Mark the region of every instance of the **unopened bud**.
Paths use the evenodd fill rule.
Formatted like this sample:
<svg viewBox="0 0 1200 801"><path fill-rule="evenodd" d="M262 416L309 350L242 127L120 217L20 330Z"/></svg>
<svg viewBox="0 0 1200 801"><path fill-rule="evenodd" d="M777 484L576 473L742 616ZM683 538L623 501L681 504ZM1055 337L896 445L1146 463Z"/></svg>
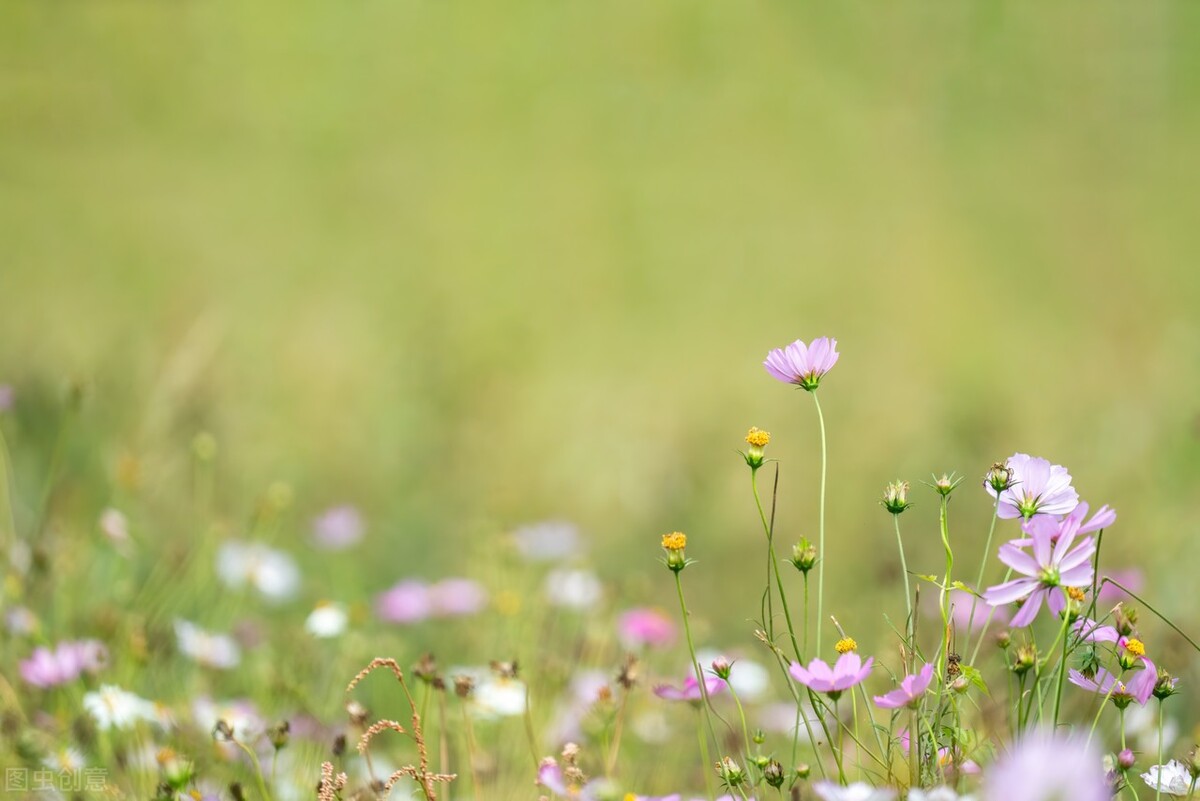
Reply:
<svg viewBox="0 0 1200 801"><path fill-rule="evenodd" d="M774 788L780 788L784 781L784 772L782 766L779 762L772 759L768 761L766 765L763 769L763 777L767 784Z"/></svg>
<svg viewBox="0 0 1200 801"><path fill-rule="evenodd" d="M1009 667L1013 672L1019 676L1024 674L1034 667L1037 659L1037 654L1036 647L1031 644L1025 644L1018 647L1015 653L1014 663Z"/></svg>
<svg viewBox="0 0 1200 801"><path fill-rule="evenodd" d="M886 485L881 503L887 511L895 515L902 513L911 505L906 498L911 485L906 481L897 481Z"/></svg>
<svg viewBox="0 0 1200 801"><path fill-rule="evenodd" d="M727 681L729 678L732 666L727 658L723 656L719 656L712 661L711 665L712 671L717 677Z"/></svg>
<svg viewBox="0 0 1200 801"><path fill-rule="evenodd" d="M793 552L791 560L794 566L801 572L806 574L814 567L818 559L818 555L816 547L806 538L802 538L799 542L793 546Z"/></svg>
<svg viewBox="0 0 1200 801"><path fill-rule="evenodd" d="M285 720L270 728L268 732L269 739L276 751L283 749L288 744L290 736L290 723Z"/></svg>
<svg viewBox="0 0 1200 801"><path fill-rule="evenodd" d="M985 474L984 481L985 486L989 486L999 494L1013 486L1013 471L1004 463L998 462L993 464L989 471Z"/></svg>
<svg viewBox="0 0 1200 801"><path fill-rule="evenodd" d="M811 773L811 767L806 763L801 763L794 767L794 772L799 779L807 779Z"/></svg>
<svg viewBox="0 0 1200 801"><path fill-rule="evenodd" d="M1120 751L1117 756L1117 764L1122 771L1127 771L1134 767L1136 763L1136 758L1132 750L1127 748Z"/></svg>
<svg viewBox="0 0 1200 801"><path fill-rule="evenodd" d="M1007 630L1003 630L996 633L995 638L995 642L998 647L1003 650L1008 648L1011 643L1011 633Z"/></svg>

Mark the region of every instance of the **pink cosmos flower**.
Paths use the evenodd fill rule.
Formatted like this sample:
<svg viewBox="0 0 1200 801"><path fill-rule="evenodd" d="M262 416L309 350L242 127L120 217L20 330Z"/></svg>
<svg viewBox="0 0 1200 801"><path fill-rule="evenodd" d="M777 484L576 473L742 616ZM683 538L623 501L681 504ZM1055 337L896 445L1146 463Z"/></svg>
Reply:
<svg viewBox="0 0 1200 801"><path fill-rule="evenodd" d="M689 676L684 679L682 687L663 684L656 686L653 691L655 695L665 700L676 701L700 701L702 697L699 684L694 676ZM705 676L705 689L710 697L719 693L725 688L727 682L715 676Z"/></svg>
<svg viewBox="0 0 1200 801"><path fill-rule="evenodd" d="M434 614L444 616L464 616L478 613L487 606L488 594L485 588L477 582L466 578L446 578L428 588L428 598Z"/></svg>
<svg viewBox="0 0 1200 801"><path fill-rule="evenodd" d="M1072 479L1065 467L1051 464L1048 460L1017 453L1007 459L1005 464L1012 472L1012 486L999 493L990 484L985 482L985 489L998 501L997 516L1002 519L1022 517L1028 519L1038 515L1065 515L1073 511L1078 504L1078 495L1071 483Z"/></svg>
<svg viewBox="0 0 1200 801"><path fill-rule="evenodd" d="M901 682L899 687L881 696L874 696L874 701L880 708L894 709L906 706L915 706L927 690L932 680L934 669L933 663L926 663L918 674L906 676Z"/></svg>
<svg viewBox="0 0 1200 801"><path fill-rule="evenodd" d="M427 585L423 582L416 580L404 580L376 597L376 612L383 621L405 624L419 622L431 616L433 608Z"/></svg>
<svg viewBox="0 0 1200 801"><path fill-rule="evenodd" d="M626 648L635 648L644 646L657 647L666 647L674 643L677 635L677 627L671 618L660 610L649 608L635 608L626 611L619 616L618 623L619 637Z"/></svg>
<svg viewBox="0 0 1200 801"><path fill-rule="evenodd" d="M1049 801L1063 799L1074 801L1110 801L1111 793L1107 783L1101 755L1092 749L1083 738L1058 735L1048 730L1034 730L1020 738L1013 747L996 762L985 776L982 797L988 801Z"/></svg>
<svg viewBox="0 0 1200 801"><path fill-rule="evenodd" d="M841 655L832 669L823 661L819 659L812 660L807 669L795 661L789 666L789 673L797 681L813 690L827 694L836 699L842 692L862 682L868 676L873 663L873 656L864 662L856 652L851 651Z"/></svg>
<svg viewBox="0 0 1200 801"><path fill-rule="evenodd" d="M84 640L71 642L60 642L54 650L43 647L37 647L29 658L20 662L19 667L22 678L31 685L42 688L56 686L74 681L85 672L96 673L107 664L108 652L103 644L95 640Z"/></svg>
<svg viewBox="0 0 1200 801"><path fill-rule="evenodd" d="M352 505L340 505L328 509L313 521L313 534L315 542L320 546L329 550L340 550L350 547L361 540L364 532L364 525L360 512Z"/></svg>
<svg viewBox="0 0 1200 801"><path fill-rule="evenodd" d="M770 352L763 364L770 375L781 382L795 384L808 391L812 391L817 388L821 379L836 363L839 357L837 350L837 341L823 336L812 341L809 346L799 339L782 349L775 349Z"/></svg>
<svg viewBox="0 0 1200 801"><path fill-rule="evenodd" d="M1061 613L1066 604L1062 587L1089 587L1094 576L1090 559L1095 550L1094 538L1086 537L1076 546L1080 520L1069 516L1058 522L1049 517L1039 516L1025 522L1023 529L1030 536L1026 541L1013 541L1000 546L998 553L999 559L1023 577L991 587L984 594L985 601L993 607L1024 600L1024 604L1013 618L1011 624L1015 629L1027 626L1034 620L1044 601L1055 614ZM1021 542L1032 544L1032 554L1020 548Z"/></svg>
<svg viewBox="0 0 1200 801"><path fill-rule="evenodd" d="M1076 669L1071 669L1068 676L1070 682L1084 689L1103 695L1109 696L1119 707L1136 700L1139 705L1144 706L1152 695L1157 679L1157 667L1148 659L1141 657L1144 666L1127 682L1118 679L1102 667L1097 672L1094 678L1089 678Z"/></svg>

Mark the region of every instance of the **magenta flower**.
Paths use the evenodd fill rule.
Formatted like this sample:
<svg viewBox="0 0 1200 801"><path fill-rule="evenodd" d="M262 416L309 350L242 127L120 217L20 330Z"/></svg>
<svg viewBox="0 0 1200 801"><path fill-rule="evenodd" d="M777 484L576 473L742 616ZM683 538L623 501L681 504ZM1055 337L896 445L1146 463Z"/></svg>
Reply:
<svg viewBox="0 0 1200 801"><path fill-rule="evenodd" d="M862 682L868 676L873 663L873 656L864 662L856 652L851 651L841 655L832 669L823 661L819 659L812 660L807 669L795 661L790 665L789 673L797 681L813 690L824 693L835 699L844 691Z"/></svg>
<svg viewBox="0 0 1200 801"><path fill-rule="evenodd" d="M22 678L31 685L42 688L56 686L74 681L85 672L96 673L107 664L108 652L103 644L95 640L84 640L71 642L60 642L54 650L43 647L37 647L29 658L20 662L19 667Z"/></svg>
<svg viewBox="0 0 1200 801"><path fill-rule="evenodd" d="M660 610L649 608L633 608L621 614L618 620L618 631L621 642L628 648L634 648L646 646L655 647L663 647L671 645L677 637L677 627L671 618Z"/></svg>
<svg viewBox="0 0 1200 801"><path fill-rule="evenodd" d="M694 676L689 676L683 680L682 688L664 684L656 686L653 691L655 695L665 700L676 701L700 701L702 697L699 684ZM705 690L710 697L722 691L726 685L725 681L715 676L705 676Z"/></svg>
<svg viewBox="0 0 1200 801"><path fill-rule="evenodd" d="M816 390L821 379L836 363L839 357L837 350L837 340L820 336L807 346L802 340L797 340L784 348L771 350L764 362L765 369L775 378L781 382L795 384L808 391Z"/></svg>
<svg viewBox="0 0 1200 801"><path fill-rule="evenodd" d="M1072 479L1065 467L1051 464L1048 460L1018 453L1006 459L1006 466L1012 471L1012 485L999 493L986 481L984 487L998 501L997 516L1002 519L1022 517L1028 519L1038 515L1065 515L1073 511L1078 504L1078 494L1071 484Z"/></svg>
<svg viewBox="0 0 1200 801"><path fill-rule="evenodd" d="M932 681L934 666L931 662L922 667L918 674L906 676L901 682L899 687L881 696L874 696L874 701L878 707L888 709L894 709L907 706L915 707L920 701Z"/></svg>
<svg viewBox="0 0 1200 801"><path fill-rule="evenodd" d="M984 594L985 601L993 607L1024 600L1024 604L1013 618L1010 625L1017 629L1033 622L1044 601L1056 615L1064 610L1066 603L1062 587L1089 587L1094 576L1090 559L1095 550L1095 541L1088 536L1075 546L1080 521L1070 516L1058 522L1048 517L1040 516L1027 521L1023 527L1030 539L1009 542L999 547L998 558L1023 577L991 587ZM1032 544L1032 554L1019 547L1025 542Z"/></svg>
<svg viewBox="0 0 1200 801"><path fill-rule="evenodd" d="M1143 707L1152 695L1157 679L1157 669L1153 662L1142 656L1143 667L1127 682L1120 680L1103 668L1098 669L1094 678L1089 678L1074 668L1069 671L1068 678L1071 683L1089 691L1110 697L1118 707L1127 706L1131 701L1135 701Z"/></svg>
<svg viewBox="0 0 1200 801"><path fill-rule="evenodd" d="M1110 801L1111 793L1107 783L1101 755L1092 749L1083 738L1060 736L1048 730L1034 730L1021 737L1012 748L997 761L985 775L982 797L990 801L1057 801L1064 798L1073 801Z"/></svg>

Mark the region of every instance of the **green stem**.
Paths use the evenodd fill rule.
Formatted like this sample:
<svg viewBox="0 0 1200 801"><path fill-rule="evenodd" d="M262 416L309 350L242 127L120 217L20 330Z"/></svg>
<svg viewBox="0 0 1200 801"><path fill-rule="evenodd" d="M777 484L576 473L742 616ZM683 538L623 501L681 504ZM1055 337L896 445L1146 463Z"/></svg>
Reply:
<svg viewBox="0 0 1200 801"><path fill-rule="evenodd" d="M1065 676L1067 672L1068 651L1070 639L1066 634L1070 619L1069 609L1064 608L1063 615L1063 624L1058 635L1062 640L1062 649L1057 670L1057 684L1053 720L1053 727L1057 729Z"/></svg>
<svg viewBox="0 0 1200 801"><path fill-rule="evenodd" d="M821 653L821 634L823 622L823 584L824 564L826 560L825 541L825 515L827 472L827 440L825 423L821 406L815 390L811 392L819 419L821 438L821 469L818 546L819 560L817 565L818 573L818 583L816 649L817 653Z"/></svg>
<svg viewBox="0 0 1200 801"><path fill-rule="evenodd" d="M726 685L734 701L739 715L746 754L747 768L752 762L750 748L752 742L749 736L744 710L739 698L731 683L726 680Z"/></svg>
<svg viewBox="0 0 1200 801"><path fill-rule="evenodd" d="M905 630L911 636L911 628L913 621L912 597L909 576L899 523L899 514L892 514L901 563L904 580L907 620Z"/></svg>
<svg viewBox="0 0 1200 801"><path fill-rule="evenodd" d="M983 555L974 589L978 593L982 585L991 548L991 544L998 516L998 500L994 506ZM972 596L972 601L963 650L965 653L969 648L974 618L977 606L978 596Z"/></svg>
<svg viewBox="0 0 1200 801"><path fill-rule="evenodd" d="M1179 628L1169 619L1142 598L1115 580L1106 576L1100 583L1101 588L1104 584L1111 584L1117 587L1132 597L1148 609L1188 642L1198 652L1200 652L1200 646Z"/></svg>
<svg viewBox="0 0 1200 801"><path fill-rule="evenodd" d="M702 772L705 778L706 791L710 799L715 799L715 792L713 786L713 780L711 775L714 764L711 759L708 747L707 737L705 735L703 727L698 726L697 731L702 760ZM711 721L709 725L711 729Z"/></svg>
<svg viewBox="0 0 1200 801"><path fill-rule="evenodd" d="M694 668L699 690L703 701L701 709L709 733L713 738L714 743L720 745L710 715L711 702L707 692L706 684L702 669L698 660L690 627L689 614L683 593L680 571L673 571L691 660ZM712 796L711 779L708 775L710 771L711 764L707 752L707 742L701 729L702 748L705 762L704 772L710 796Z"/></svg>
<svg viewBox="0 0 1200 801"><path fill-rule="evenodd" d="M989 612L972 653L968 664L975 665L979 651L983 643L986 639L986 635L995 614L996 607L992 607ZM1011 578L1012 570L1010 567L1006 572L1002 582L1006 582Z"/></svg>
<svg viewBox="0 0 1200 801"><path fill-rule="evenodd" d="M910 774L910 789L921 787L920 737L919 716L919 706L914 706L910 713L909 736Z"/></svg>
<svg viewBox="0 0 1200 801"><path fill-rule="evenodd" d="M1160 767L1163 763L1163 698L1158 699L1158 754L1157 763ZM1159 779L1156 783L1155 801L1159 801L1161 793L1161 766L1160 771Z"/></svg>
<svg viewBox="0 0 1200 801"><path fill-rule="evenodd" d="M803 656L797 641L790 613L790 608L786 596L782 579L777 555L773 548L773 527L768 521L761 502L756 479L756 471L752 471L752 489L757 508L767 537L769 554L774 569L776 586L779 593L784 612L788 632L798 661L803 662Z"/></svg>

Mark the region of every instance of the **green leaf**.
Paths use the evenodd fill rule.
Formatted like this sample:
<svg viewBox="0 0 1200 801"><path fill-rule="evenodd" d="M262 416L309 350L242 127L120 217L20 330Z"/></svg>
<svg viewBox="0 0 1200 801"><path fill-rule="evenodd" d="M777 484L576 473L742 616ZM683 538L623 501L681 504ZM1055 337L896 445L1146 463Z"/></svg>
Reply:
<svg viewBox="0 0 1200 801"><path fill-rule="evenodd" d="M978 598L983 598L978 592L964 584L963 582L957 580L951 583L952 588L968 593Z"/></svg>
<svg viewBox="0 0 1200 801"><path fill-rule="evenodd" d="M967 677L968 681L982 691L986 695L990 696L990 692L984 680L980 671L973 667L968 665L960 665L960 669L963 675Z"/></svg>

